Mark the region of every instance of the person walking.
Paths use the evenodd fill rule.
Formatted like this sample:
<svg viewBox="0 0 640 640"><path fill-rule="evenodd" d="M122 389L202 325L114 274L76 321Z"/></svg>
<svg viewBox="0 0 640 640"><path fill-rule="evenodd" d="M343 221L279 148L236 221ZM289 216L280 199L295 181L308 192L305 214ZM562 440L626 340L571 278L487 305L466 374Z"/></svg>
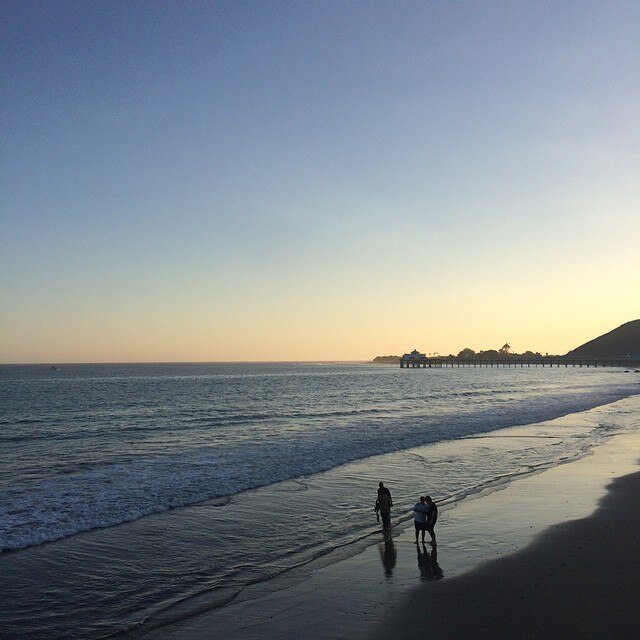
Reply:
<svg viewBox="0 0 640 640"><path fill-rule="evenodd" d="M420 496L419 501L415 504L413 509L414 513L415 541L418 543L419 534L421 531L422 537L422 541L424 544L425 538L425 534L427 523L427 510L428 508L424 496Z"/></svg>

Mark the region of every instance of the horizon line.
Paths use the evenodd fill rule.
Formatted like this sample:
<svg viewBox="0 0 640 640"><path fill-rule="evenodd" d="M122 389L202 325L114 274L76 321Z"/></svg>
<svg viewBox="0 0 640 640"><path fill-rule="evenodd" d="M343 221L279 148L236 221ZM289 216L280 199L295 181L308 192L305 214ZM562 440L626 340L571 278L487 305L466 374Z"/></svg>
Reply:
<svg viewBox="0 0 640 640"><path fill-rule="evenodd" d="M162 364L166 365L171 364L310 364L317 363L321 364L342 363L346 364L353 363L373 363L373 357L371 360L357 359L336 360L334 359L327 360L313 359L305 360L301 359L291 360L197 360L156 361L154 360L144 361L74 361L70 362L52 361L26 362L14 362L0 363L0 366L58 366L81 365L127 365Z"/></svg>

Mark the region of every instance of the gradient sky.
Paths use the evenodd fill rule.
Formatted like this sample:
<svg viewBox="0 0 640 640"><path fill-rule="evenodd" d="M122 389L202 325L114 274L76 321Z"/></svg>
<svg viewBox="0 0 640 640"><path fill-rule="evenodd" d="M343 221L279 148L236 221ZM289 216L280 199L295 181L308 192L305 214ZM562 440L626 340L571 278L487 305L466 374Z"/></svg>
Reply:
<svg viewBox="0 0 640 640"><path fill-rule="evenodd" d="M431 354L497 348L508 341L515 350L563 353L640 315L640 2L609 1L312 1L128 1L90 2L3 0L1 7L2 122L0 226L0 362L307 360L354 360L418 349Z"/></svg>

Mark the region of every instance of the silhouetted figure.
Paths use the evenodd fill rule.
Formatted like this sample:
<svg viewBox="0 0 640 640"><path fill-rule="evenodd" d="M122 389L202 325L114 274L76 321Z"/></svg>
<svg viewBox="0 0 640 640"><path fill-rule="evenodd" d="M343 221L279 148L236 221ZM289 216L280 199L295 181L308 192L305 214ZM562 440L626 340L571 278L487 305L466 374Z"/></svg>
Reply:
<svg viewBox="0 0 640 640"><path fill-rule="evenodd" d="M437 506L430 496L425 496L425 501L427 506L426 519L426 531L428 531L431 537L431 542L433 545L437 544L436 537L434 530L435 525L438 517L438 510Z"/></svg>
<svg viewBox="0 0 640 640"><path fill-rule="evenodd" d="M384 486L383 482L379 482L379 487L377 491L378 498L379 497L384 494L386 494L391 502L391 506L392 504L392 500L390 492L388 488Z"/></svg>
<svg viewBox="0 0 640 640"><path fill-rule="evenodd" d="M388 529L391 525L390 512L393 505L390 492L381 481L378 490L378 495L375 506L375 511L381 516L383 524L383 529Z"/></svg>

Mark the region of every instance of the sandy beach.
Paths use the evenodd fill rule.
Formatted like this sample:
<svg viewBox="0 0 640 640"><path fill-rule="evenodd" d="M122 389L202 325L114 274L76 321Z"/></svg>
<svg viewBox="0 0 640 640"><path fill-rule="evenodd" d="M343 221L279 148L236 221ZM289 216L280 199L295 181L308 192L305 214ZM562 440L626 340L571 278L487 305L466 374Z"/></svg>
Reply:
<svg viewBox="0 0 640 640"><path fill-rule="evenodd" d="M398 525L391 536L384 537L339 561L308 569L306 575L289 574L276 585L254 585L226 607L147 632L144 637L180 640L223 636L231 639L322 638L405 638L413 636L435 638L632 638L640 634L640 616L634 603L640 586L637 495L640 488L639 458L640 434L617 435L584 458L515 481L441 511L437 529L439 543L435 554L430 546L415 545L413 527Z"/></svg>

